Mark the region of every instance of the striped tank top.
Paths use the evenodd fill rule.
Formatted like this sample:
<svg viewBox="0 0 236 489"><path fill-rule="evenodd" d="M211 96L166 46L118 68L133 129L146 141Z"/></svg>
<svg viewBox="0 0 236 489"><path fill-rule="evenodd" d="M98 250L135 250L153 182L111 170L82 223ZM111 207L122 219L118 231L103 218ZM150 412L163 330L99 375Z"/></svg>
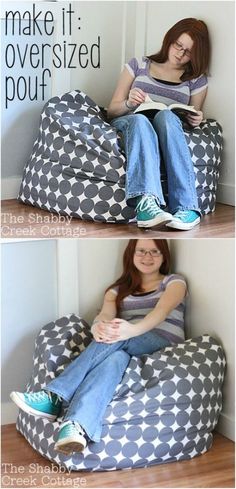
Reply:
<svg viewBox="0 0 236 489"><path fill-rule="evenodd" d="M125 66L129 72L134 78L131 88L139 88L149 95L152 100L157 102L161 102L167 105L169 105L176 102L188 105L191 96L199 93L205 89L208 85L207 77L204 74L197 78L179 83L163 82L165 81L158 80L152 77L149 72L151 60L144 56L141 60L133 57Z"/></svg>
<svg viewBox="0 0 236 489"><path fill-rule="evenodd" d="M121 304L119 317L131 323L135 324L141 320L150 312L154 309L163 293L169 285L174 282L182 282L186 285L185 279L180 274L172 274L164 277L158 288L154 291L137 295L132 294L124 298ZM185 339L184 319L186 295L182 302L174 309L170 312L164 321L154 328L160 336L168 340L172 344L183 342ZM119 289L115 287L110 290L116 294L117 294Z"/></svg>

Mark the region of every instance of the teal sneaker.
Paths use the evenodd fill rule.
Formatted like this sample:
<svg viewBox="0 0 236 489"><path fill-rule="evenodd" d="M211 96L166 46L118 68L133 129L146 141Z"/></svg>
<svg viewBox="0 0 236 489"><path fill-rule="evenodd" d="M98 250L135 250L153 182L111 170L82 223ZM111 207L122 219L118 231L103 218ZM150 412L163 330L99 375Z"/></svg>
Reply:
<svg viewBox="0 0 236 489"><path fill-rule="evenodd" d="M38 392L32 393L22 393L14 391L10 394L10 397L15 404L21 409L27 413L32 414L36 416L45 417L52 420L56 419L59 414L61 409L62 401L60 397L55 394L43 390Z"/></svg>
<svg viewBox="0 0 236 489"><path fill-rule="evenodd" d="M173 215L172 221L167 224L167 228L168 227L181 230L190 230L200 222L200 218L199 214L195 211L191 210L186 210L182 211L180 210Z"/></svg>
<svg viewBox="0 0 236 489"><path fill-rule="evenodd" d="M155 198L153 196L145 195L139 198L140 199L136 207L137 221L138 227L143 227L147 228L159 225L165 224L173 219L172 215L160 209L156 202Z"/></svg>
<svg viewBox="0 0 236 489"><path fill-rule="evenodd" d="M66 421L62 426L59 432L58 438L55 444L54 449L65 454L71 454L74 452L81 452L87 446L87 442L83 428L76 422L72 421Z"/></svg>

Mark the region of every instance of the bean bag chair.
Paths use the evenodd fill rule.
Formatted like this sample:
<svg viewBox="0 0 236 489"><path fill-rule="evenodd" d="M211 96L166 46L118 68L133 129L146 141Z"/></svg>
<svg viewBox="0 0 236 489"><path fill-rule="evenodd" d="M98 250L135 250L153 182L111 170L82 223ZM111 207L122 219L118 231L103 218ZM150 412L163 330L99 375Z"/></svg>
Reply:
<svg viewBox="0 0 236 489"><path fill-rule="evenodd" d="M106 120L105 112L83 92L78 90L67 93L60 97L54 97L46 103L41 115L38 137L33 148L32 154L24 169L18 199L23 202L49 211L82 219L102 222L127 223L135 220L134 210L126 205L125 196L125 181L126 161L120 138L115 129ZM192 157L196 179L196 184L199 206L204 215L215 210L215 206L217 185L221 160L222 146L222 129L216 121L209 119L193 130L185 129L186 138ZM164 194L166 194L166 175L162 176Z"/></svg>
<svg viewBox="0 0 236 489"><path fill-rule="evenodd" d="M83 452L70 455L65 455L55 451L54 446L59 428L59 423L63 415L54 422L19 411L17 422L17 428L25 437L35 450L48 459L70 470L101 471L143 467L181 460L188 460L207 451L211 446L213 437L212 432L216 425L222 408L222 384L224 376L225 359L222 347L208 335L204 335L141 357L132 357L123 378L106 410L103 421L102 436L100 442L90 442ZM76 357L91 340L90 328L84 320L72 314L44 326L36 339L33 372L27 387L27 391L37 391L42 389L49 381L62 372L65 366Z"/></svg>

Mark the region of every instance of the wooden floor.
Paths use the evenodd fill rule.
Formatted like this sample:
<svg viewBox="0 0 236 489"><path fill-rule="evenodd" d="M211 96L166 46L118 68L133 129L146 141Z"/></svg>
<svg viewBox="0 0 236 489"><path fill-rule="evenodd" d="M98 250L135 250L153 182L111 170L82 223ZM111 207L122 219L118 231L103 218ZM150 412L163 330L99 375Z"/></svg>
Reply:
<svg viewBox="0 0 236 489"><path fill-rule="evenodd" d="M7 425L2 428L2 487L51 487L76 487L99 488L184 488L228 488L235 487L234 480L234 473L235 447L233 442L217 433L214 434L213 447L207 452L191 460L171 463L145 468L107 472L62 472L57 464L52 463L37 453L28 443L23 436L16 431L15 425ZM26 480L25 485L22 484L22 479Z"/></svg>
<svg viewBox="0 0 236 489"><path fill-rule="evenodd" d="M235 236L235 218L234 207L221 204L217 204L215 212L207 215L201 219L201 224L189 231L181 231L173 230L163 227L158 230L154 228L146 230L138 229L135 223L129 224L115 224L88 222L73 218L61 216L21 203L16 200L6 200L2 202L2 218L1 237L9 239L14 238L56 238L60 237L67 238L77 237L86 238L131 238L140 237L171 238L231 238Z"/></svg>

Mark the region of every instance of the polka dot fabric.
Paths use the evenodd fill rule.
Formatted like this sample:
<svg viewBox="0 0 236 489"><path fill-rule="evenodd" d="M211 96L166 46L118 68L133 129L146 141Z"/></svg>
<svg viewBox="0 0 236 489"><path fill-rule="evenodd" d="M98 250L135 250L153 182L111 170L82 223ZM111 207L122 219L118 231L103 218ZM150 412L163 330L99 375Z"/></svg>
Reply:
<svg viewBox="0 0 236 489"><path fill-rule="evenodd" d="M46 104L41 115L39 133L30 158L25 167L18 198L23 202L49 211L82 219L103 222L131 222L135 219L134 210L126 205L125 196L125 182L126 162L125 155L121 148L120 141L115 129L106 121L104 113L85 93L77 90L49 100ZM216 193L222 149L222 133L220 125L216 121L208 120L199 127L185 132L186 138L192 157L196 179L196 186L199 204L203 214L213 211L215 207ZM163 176L163 188L166 189L166 177Z"/></svg>
<svg viewBox="0 0 236 489"><path fill-rule="evenodd" d="M83 452L67 456L55 451L54 446L63 414L54 422L25 413L20 410L17 422L17 428L25 437L35 450L48 459L72 470L101 471L143 467L181 460L188 460L207 451L212 445L212 431L216 425L222 408L222 388L225 366L225 357L221 346L210 335L204 335L139 358L132 357L123 378L106 410L103 421L101 442L90 442ZM36 340L33 372L27 387L28 391L37 391L44 387L51 379L60 374L66 365L76 357L91 340L90 328L84 320L72 314L49 324L42 328Z"/></svg>

